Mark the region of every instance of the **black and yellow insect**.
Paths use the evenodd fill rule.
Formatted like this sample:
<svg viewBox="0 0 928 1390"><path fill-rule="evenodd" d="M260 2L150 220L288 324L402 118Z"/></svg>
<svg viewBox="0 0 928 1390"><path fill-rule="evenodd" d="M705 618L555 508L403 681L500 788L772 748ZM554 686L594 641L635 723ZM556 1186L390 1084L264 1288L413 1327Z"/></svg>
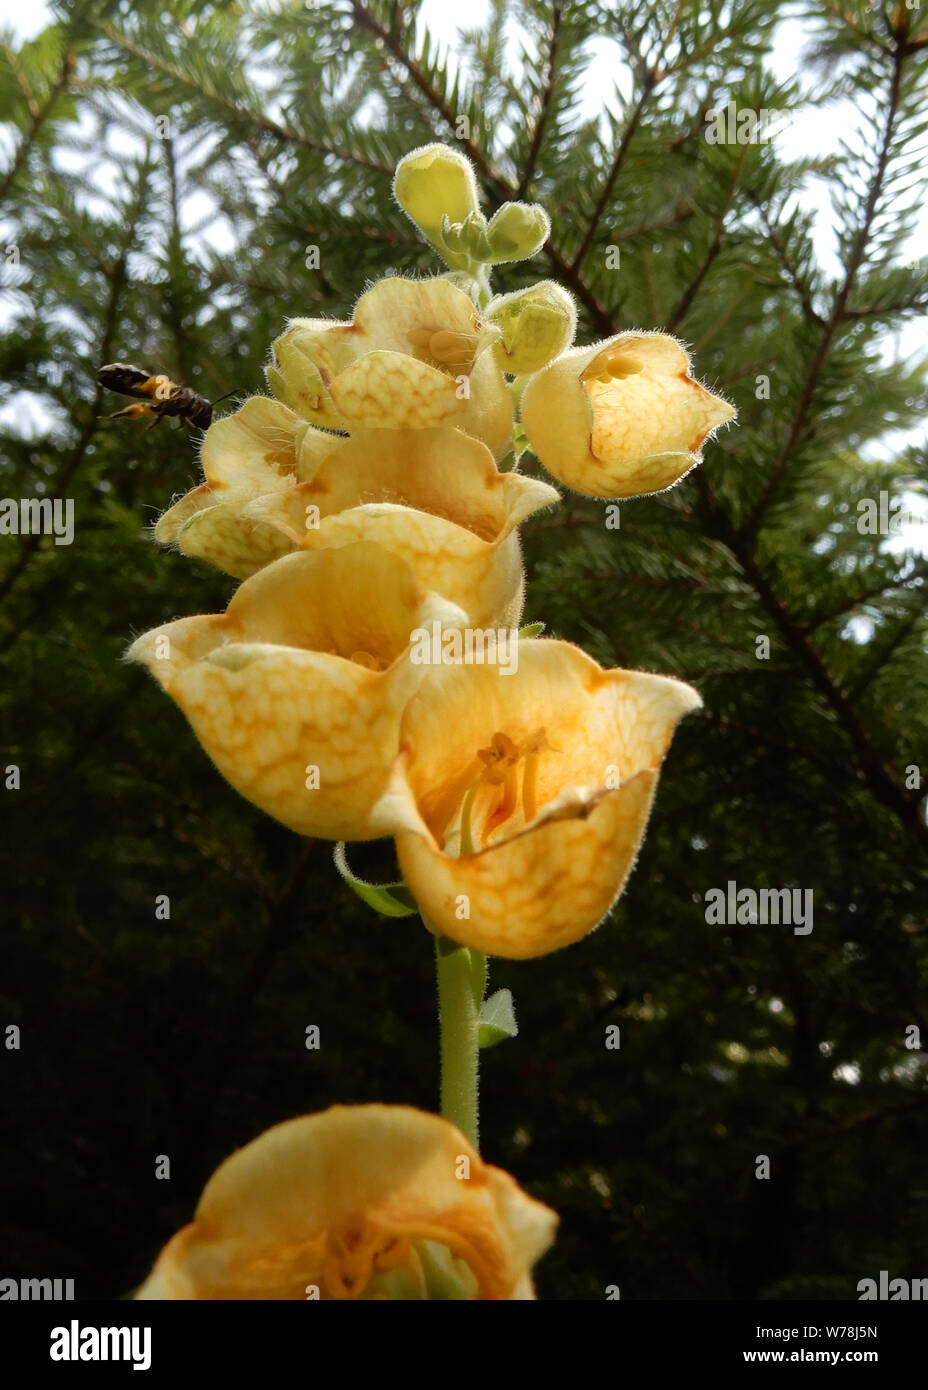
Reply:
<svg viewBox="0 0 928 1390"><path fill-rule="evenodd" d="M212 417L213 403L186 386L175 383L163 373L154 375L136 366L123 363L114 363L100 367L97 376L98 384L105 389L127 396L138 398L137 403L116 412L108 418L129 418L154 417L149 428L154 428L162 417L177 417L198 428L205 429L209 427Z"/></svg>

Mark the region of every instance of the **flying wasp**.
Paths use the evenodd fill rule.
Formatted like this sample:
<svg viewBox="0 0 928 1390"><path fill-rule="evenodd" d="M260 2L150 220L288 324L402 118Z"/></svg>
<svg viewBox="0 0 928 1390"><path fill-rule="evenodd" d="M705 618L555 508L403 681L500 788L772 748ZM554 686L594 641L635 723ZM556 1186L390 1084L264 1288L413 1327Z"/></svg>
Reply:
<svg viewBox="0 0 928 1390"><path fill-rule="evenodd" d="M98 369L97 380L101 387L122 395L138 398L136 403L114 413L108 418L136 418L154 416L149 429L154 428L162 417L177 417L200 429L208 428L212 419L213 403L186 386L175 383L165 374L151 374L136 366L123 363L112 363Z"/></svg>

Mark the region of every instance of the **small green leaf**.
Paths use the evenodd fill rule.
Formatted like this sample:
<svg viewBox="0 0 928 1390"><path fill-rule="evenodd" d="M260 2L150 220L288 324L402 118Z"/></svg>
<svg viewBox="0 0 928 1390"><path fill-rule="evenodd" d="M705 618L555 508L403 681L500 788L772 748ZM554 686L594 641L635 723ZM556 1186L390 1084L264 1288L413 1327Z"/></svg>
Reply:
<svg viewBox="0 0 928 1390"><path fill-rule="evenodd" d="M511 991L505 988L494 992L483 1004L480 1011L478 1044L481 1049L491 1047L508 1038L517 1036L518 1030Z"/></svg>
<svg viewBox="0 0 928 1390"><path fill-rule="evenodd" d="M534 622L519 629L519 638L533 638L541 634L545 629L545 622Z"/></svg>
<svg viewBox="0 0 928 1390"><path fill-rule="evenodd" d="M335 865L341 877L356 894L360 898L381 915L393 918L400 918L415 914L418 909L407 886L402 882L381 885L371 884L359 879L350 871L347 861L345 843L340 841L335 847L334 856Z"/></svg>

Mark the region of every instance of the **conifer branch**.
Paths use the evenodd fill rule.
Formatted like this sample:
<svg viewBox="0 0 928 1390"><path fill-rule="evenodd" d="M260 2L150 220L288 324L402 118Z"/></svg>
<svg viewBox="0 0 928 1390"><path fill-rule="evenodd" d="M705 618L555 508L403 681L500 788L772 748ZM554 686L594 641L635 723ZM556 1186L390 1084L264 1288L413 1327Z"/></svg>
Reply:
<svg viewBox="0 0 928 1390"><path fill-rule="evenodd" d="M352 11L358 24L382 44L383 48L404 71L424 98L428 106L439 115L444 123L454 134L456 140L477 168L488 190L499 204L513 196L514 190L507 182L478 142L469 134L458 135L457 130L459 113L452 109L441 91L431 82L418 61L402 44L401 35L381 24L367 9L361 0L351 0Z"/></svg>
<svg viewBox="0 0 928 1390"><path fill-rule="evenodd" d="M800 625L803 631L808 634L839 617L860 607L872 599L894 590L908 590L909 586L919 580L928 579L928 565L918 567L910 572L898 577L887 579L879 584L843 600L840 605L823 614L817 614L808 622Z"/></svg>
<svg viewBox="0 0 928 1390"><path fill-rule="evenodd" d="M699 590L707 591L710 585L698 578L683 576L653 576L619 571L612 569L585 570L585 576L594 580L619 584L626 583L648 588L666 589Z"/></svg>
<svg viewBox="0 0 928 1390"><path fill-rule="evenodd" d="M850 29L855 37L865 42L871 43L883 53L888 54L892 51L890 45L884 41L874 31L863 29L856 14L841 0L823 0L825 8L836 18L843 22L846 27ZM869 14L874 13L871 8Z"/></svg>
<svg viewBox="0 0 928 1390"><path fill-rule="evenodd" d="M106 362L111 356L121 298L127 281L128 258L136 242L138 226L145 203L151 164L148 155L139 167L136 196L127 212L123 238L116 261L107 270L108 290L98 351L99 362ZM100 426L99 416L103 400L103 391L94 375L95 387L89 414L84 417L76 441L64 466L57 476L54 487L47 495L52 502L60 498L79 469ZM24 572L43 538L42 532L35 530L20 538L20 553L8 572L0 580L0 602L5 600Z"/></svg>
<svg viewBox="0 0 928 1390"><path fill-rule="evenodd" d="M849 320L874 317L887 317L912 311L920 314L928 311L928 297L914 297L906 300L884 305L873 305L858 307L849 307L846 311L845 317Z"/></svg>
<svg viewBox="0 0 928 1390"><path fill-rule="evenodd" d="M850 699L857 701L870 685L882 669L888 665L896 651L914 630L920 620L924 619L928 610L928 602L924 602L904 618L889 637L880 642L878 638L873 639L872 644L875 649L870 658L847 691Z"/></svg>
<svg viewBox="0 0 928 1390"><path fill-rule="evenodd" d="M615 331L613 317L609 310L603 305L585 281L579 269L568 262L553 240L549 239L542 249L556 275L566 286L572 290L588 312L593 327L604 336Z"/></svg>
<svg viewBox="0 0 928 1390"><path fill-rule="evenodd" d="M553 4L546 77L540 111L534 125L532 139L524 169L517 190L517 197L524 200L534 177L538 158L548 120L553 94L558 78L558 52L562 15L562 0L554 0Z"/></svg>
<svg viewBox="0 0 928 1390"><path fill-rule="evenodd" d="M741 149L727 196L716 223L713 236L703 261L696 275L681 296L666 322L666 329L673 333L686 316L708 273L722 248L725 228L725 222L732 206L740 177L750 146L744 145Z"/></svg>
<svg viewBox="0 0 928 1390"><path fill-rule="evenodd" d="M571 261L571 269L576 272L583 263L598 229L602 217L609 202L629 149L657 80L653 71L649 70L644 73L642 80L642 90L627 120L618 148L581 242Z"/></svg>
<svg viewBox="0 0 928 1390"><path fill-rule="evenodd" d="M348 149L341 148L293 129L263 114L253 112L222 95L211 86L199 83L187 73L155 54L144 50L103 20L93 20L91 26L132 57L170 78L215 106L237 121L249 124L264 134L270 135L284 143L296 145L391 178L392 168Z"/></svg>
<svg viewBox="0 0 928 1390"><path fill-rule="evenodd" d="M815 308L812 299L811 292L796 269L778 232L761 201L752 195L751 200L759 214L770 244L777 256L789 280L799 299L806 317L820 328L824 328L825 321Z"/></svg>
<svg viewBox="0 0 928 1390"><path fill-rule="evenodd" d="M679 201L673 212L666 216L632 228L612 233L614 241L619 242L630 240L649 233L668 229L681 223L692 217L691 193L686 193Z"/></svg>
<svg viewBox="0 0 928 1390"><path fill-rule="evenodd" d="M781 359L775 355L753 360L741 366L736 370L719 374L715 379L716 387L725 387L736 381L742 380L747 377L755 376L766 368L774 366ZM709 337L713 336L710 330Z"/></svg>
<svg viewBox="0 0 928 1390"><path fill-rule="evenodd" d="M584 236L571 264L573 270L579 269L591 245L620 173L633 139L652 93L667 74L661 66L667 46L675 31L683 8L684 0L678 0L672 19L660 43L658 58L652 66L646 63L641 52L636 49L634 57L641 83L641 92L627 122L617 151ZM626 33L626 43L630 48L635 47Z"/></svg>
<svg viewBox="0 0 928 1390"><path fill-rule="evenodd" d="M700 489L708 510L711 528L731 552L758 598L805 669L813 684L841 723L856 752L860 769L875 796L895 814L923 845L928 849L928 826L918 810L918 801L908 794L896 772L880 755L852 700L833 677L822 658L758 564L743 535L735 529L704 474L699 476Z"/></svg>
<svg viewBox="0 0 928 1390"><path fill-rule="evenodd" d="M29 128L20 142L10 166L0 183L0 203L4 199L11 185L21 169L36 139L52 112L61 95L68 89L73 72L75 61L75 51L73 47L68 47L63 56L59 73L52 86L45 101L38 107L32 99L27 97L27 105L32 117Z"/></svg>
<svg viewBox="0 0 928 1390"><path fill-rule="evenodd" d="M807 428L809 414L821 373L829 354L834 339L845 320L848 302L865 255L878 204L883 191L899 112L905 53L898 45L894 50L889 96L880 148L869 185L867 197L857 232L852 242L844 277L810 363L785 441L777 457L767 484L743 528L744 535L750 536L756 533L762 519L777 493L795 449Z"/></svg>
<svg viewBox="0 0 928 1390"><path fill-rule="evenodd" d="M770 725L760 728L756 725L704 707L699 713L700 720L716 728L726 737L735 732L748 738L760 748L766 743L787 753L792 757L809 763L820 768L829 775L833 774L834 764L818 747L810 742L799 744L778 729L773 730Z"/></svg>

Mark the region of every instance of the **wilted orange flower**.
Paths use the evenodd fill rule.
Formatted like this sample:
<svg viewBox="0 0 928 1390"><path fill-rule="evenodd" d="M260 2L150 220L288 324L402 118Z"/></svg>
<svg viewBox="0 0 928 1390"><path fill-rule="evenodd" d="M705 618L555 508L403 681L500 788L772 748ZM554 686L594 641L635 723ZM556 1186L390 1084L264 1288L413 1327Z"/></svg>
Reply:
<svg viewBox="0 0 928 1390"><path fill-rule="evenodd" d="M534 1298L530 1269L552 1242L558 1218L549 1209L526 1195L506 1172L483 1163L458 1129L444 1119L405 1106L370 1105L337 1107L275 1126L226 1160L208 1181L193 1220L169 1241L136 1297L145 1300L525 1300Z"/></svg>

